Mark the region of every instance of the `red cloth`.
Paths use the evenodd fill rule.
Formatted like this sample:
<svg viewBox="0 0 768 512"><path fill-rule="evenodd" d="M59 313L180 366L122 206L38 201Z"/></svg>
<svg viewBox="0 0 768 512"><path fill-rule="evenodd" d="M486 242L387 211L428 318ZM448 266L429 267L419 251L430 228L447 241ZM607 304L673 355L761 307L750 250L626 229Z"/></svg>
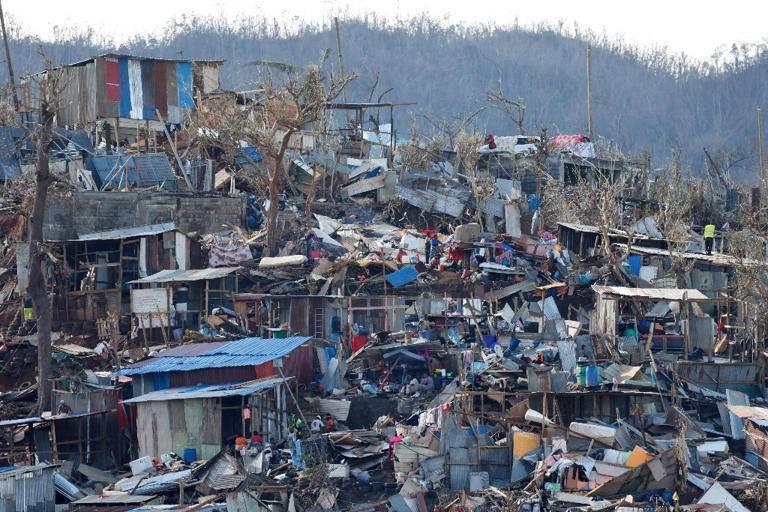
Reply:
<svg viewBox="0 0 768 512"><path fill-rule="evenodd" d="M364 335L354 335L351 340L351 346L353 353L356 352L366 345L368 340L368 337Z"/></svg>
<svg viewBox="0 0 768 512"><path fill-rule="evenodd" d="M123 430L129 427L129 420L128 416L126 412L122 401L118 401L117 411L118 419L118 426L120 430Z"/></svg>

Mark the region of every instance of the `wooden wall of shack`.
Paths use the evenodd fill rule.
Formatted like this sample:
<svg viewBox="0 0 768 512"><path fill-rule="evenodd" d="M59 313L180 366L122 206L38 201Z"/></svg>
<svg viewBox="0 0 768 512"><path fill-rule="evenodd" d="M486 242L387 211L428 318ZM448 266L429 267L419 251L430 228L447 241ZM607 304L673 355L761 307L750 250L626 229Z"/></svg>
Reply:
<svg viewBox="0 0 768 512"><path fill-rule="evenodd" d="M198 457L206 459L212 458L220 451L222 442L221 401L214 398L205 399L175 400L144 402L136 404L136 432L139 448L139 457L148 456L158 457L162 454L171 452L182 453L184 448L196 448Z"/></svg>

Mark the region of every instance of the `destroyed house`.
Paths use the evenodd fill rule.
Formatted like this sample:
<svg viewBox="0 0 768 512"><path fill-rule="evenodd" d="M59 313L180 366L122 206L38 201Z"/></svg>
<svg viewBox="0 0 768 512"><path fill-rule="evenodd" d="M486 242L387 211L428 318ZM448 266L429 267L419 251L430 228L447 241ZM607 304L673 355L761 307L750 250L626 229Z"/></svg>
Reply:
<svg viewBox="0 0 768 512"><path fill-rule="evenodd" d="M284 326L291 332L301 332L309 334L316 338L330 340L339 340L346 327L350 328L355 324L362 325L374 332L397 330L404 324L404 313L408 299L400 296L368 296L346 297L315 295L285 295L242 293L234 296L234 310L240 318L245 319L247 329L260 335L265 335L271 327Z"/></svg>
<svg viewBox="0 0 768 512"><path fill-rule="evenodd" d="M112 189L116 190L123 189L144 188L157 186L164 190L177 191L178 187L177 177L166 155L162 153L152 154L108 155L91 156L86 161L85 166L92 174L93 182L99 190Z"/></svg>
<svg viewBox="0 0 768 512"><path fill-rule="evenodd" d="M255 431L262 432L266 441L277 443L283 441L288 435L288 393L285 386L292 385L289 378L270 377L250 381L227 384L203 384L153 391L125 401L127 405L136 408L136 430L139 457L154 457L168 452L181 453L192 448L199 457L209 459L217 455L224 444L232 444L235 437L239 434Z"/></svg>
<svg viewBox="0 0 768 512"><path fill-rule="evenodd" d="M133 396L140 396L153 391L202 384L220 384L280 376L293 377L300 383L311 382L313 371L313 349L308 343L311 338L306 336L295 336L286 338L248 338L227 342L212 342L187 344L161 351L155 356L133 364L117 372L117 376L132 377Z"/></svg>
<svg viewBox="0 0 768 512"><path fill-rule="evenodd" d="M178 124L182 123L184 111L195 109L195 92L203 94L220 89L219 68L224 61L197 61L150 58L107 53L61 67L56 71L62 73L61 82L65 84L56 121L59 127L84 127L102 121L110 125L117 141L123 137L121 131L149 128L156 131L164 131L163 123ZM20 86L21 104L27 106L28 115L33 118L39 102L38 76L32 76L22 81Z"/></svg>
<svg viewBox="0 0 768 512"><path fill-rule="evenodd" d="M220 232L224 224L239 226L245 222L245 199L241 197L184 193L139 191L133 192L89 192L73 192L67 195L53 195L49 197L44 226L44 236L46 240L56 241L77 239L84 234L168 223L174 223L177 229L185 233L195 232L203 234Z"/></svg>
<svg viewBox="0 0 768 512"><path fill-rule="evenodd" d="M0 182L9 181L20 176L25 173L34 173L37 151L31 132L27 128L15 127L0 127ZM82 165L83 159L95 151L89 135L85 130L54 129L49 152L51 171L57 174L72 172Z"/></svg>
<svg viewBox="0 0 768 512"><path fill-rule="evenodd" d="M218 267L195 270L162 270L149 276L131 281L128 284L136 287L131 290L131 313L136 316L142 330L158 327L169 329L197 329L206 322L218 328L215 316L209 316L215 308L223 307L229 309L233 307L231 296L237 292L239 267ZM143 336L159 338L151 333L142 333ZM172 333L168 333L163 336L168 340Z"/></svg>
<svg viewBox="0 0 768 512"><path fill-rule="evenodd" d="M165 269L185 268L192 263L192 254L199 254L199 248L184 235L176 230L173 222L151 225L82 234L73 239L53 241L61 253L61 285L64 291L58 297L53 317L60 321L91 321L104 319L111 313L118 317L132 313L128 307L129 292L126 283ZM27 266L28 243L18 243L17 248L17 259L20 287L25 289L27 280L26 270Z"/></svg>

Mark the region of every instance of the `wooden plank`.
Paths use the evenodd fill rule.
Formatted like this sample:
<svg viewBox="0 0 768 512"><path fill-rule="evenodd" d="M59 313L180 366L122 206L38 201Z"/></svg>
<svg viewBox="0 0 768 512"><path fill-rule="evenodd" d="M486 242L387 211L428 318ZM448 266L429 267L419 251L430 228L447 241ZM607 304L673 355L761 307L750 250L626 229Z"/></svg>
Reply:
<svg viewBox="0 0 768 512"><path fill-rule="evenodd" d="M385 183L385 175L381 175L356 182L341 189L342 197L350 197L374 190L384 187Z"/></svg>

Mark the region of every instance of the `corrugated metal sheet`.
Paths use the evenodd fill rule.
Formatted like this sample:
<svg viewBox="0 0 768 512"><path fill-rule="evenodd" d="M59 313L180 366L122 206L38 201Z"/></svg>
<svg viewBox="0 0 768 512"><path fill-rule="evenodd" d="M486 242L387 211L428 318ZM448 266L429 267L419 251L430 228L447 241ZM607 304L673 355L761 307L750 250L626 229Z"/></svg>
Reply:
<svg viewBox="0 0 768 512"><path fill-rule="evenodd" d="M403 286L417 279L418 275L418 272L414 266L407 266L393 273L387 275L386 279L389 284L396 288Z"/></svg>
<svg viewBox="0 0 768 512"><path fill-rule="evenodd" d="M175 223L163 223L150 225L110 230L79 235L76 241L107 240L115 240L153 235L172 231L176 228Z"/></svg>
<svg viewBox="0 0 768 512"><path fill-rule="evenodd" d="M154 62L150 60L140 60L141 73L143 108L143 119L156 119L155 108L155 91L154 68Z"/></svg>
<svg viewBox="0 0 768 512"><path fill-rule="evenodd" d="M95 182L100 187L107 185L114 187L130 185L141 187L160 185L167 190L178 190L177 178L166 155L161 153L153 154L139 154L127 156L121 155L112 155L94 156L87 158L85 163L86 169L93 172Z"/></svg>
<svg viewBox="0 0 768 512"><path fill-rule="evenodd" d="M248 366L256 366L289 354L311 339L311 337L291 337L283 339L247 338L223 344L213 348L207 353L194 356L157 357L149 363L141 362L140 365L129 367L116 373L116 375L135 375L173 371L190 371L202 369Z"/></svg>
<svg viewBox="0 0 768 512"><path fill-rule="evenodd" d="M215 268L211 268L195 270L163 270L148 277L128 282L132 284L163 283L174 282L189 282L223 278L239 269L239 267L219 267Z"/></svg>
<svg viewBox="0 0 768 512"><path fill-rule="evenodd" d="M130 102L131 108L129 117L132 119L142 119L143 113L143 95L142 80L141 61L134 59L128 59L128 73L130 96Z"/></svg>
<svg viewBox="0 0 768 512"><path fill-rule="evenodd" d="M181 357L201 355L211 352L230 342L222 341L220 342L189 343L176 347L160 351L155 357Z"/></svg>
<svg viewBox="0 0 768 512"><path fill-rule="evenodd" d="M492 484L496 485L509 483L511 475L511 456L509 447L505 446L499 447L480 447L480 461L479 468L483 471L488 471Z"/></svg>
<svg viewBox="0 0 768 512"><path fill-rule="evenodd" d="M692 289L656 288L634 288L615 286L607 286L593 285L592 288L597 294L606 294L620 297L635 298L642 298L654 300L662 300L681 301L687 293L687 300L706 300L707 298L703 293L698 290Z"/></svg>
<svg viewBox="0 0 768 512"><path fill-rule="evenodd" d="M127 57L120 57L118 60L118 71L120 84L120 98L119 111L120 117L129 118L131 111L131 93L129 83L130 80L129 75L129 66Z"/></svg>
<svg viewBox="0 0 768 512"><path fill-rule="evenodd" d="M0 473L0 512L53 512L55 508L55 493L54 478L55 466L39 465L18 468Z"/></svg>
<svg viewBox="0 0 768 512"><path fill-rule="evenodd" d="M192 83L193 79L192 74L192 65L188 62L177 62L176 68L176 72L178 95L178 105L180 109L195 109L194 101L192 93Z"/></svg>
<svg viewBox="0 0 768 512"><path fill-rule="evenodd" d="M220 385L203 385L181 388L176 388L154 391L126 401L123 403L137 403L157 401L180 400L200 399L209 398L219 398L231 396L245 396L266 390L271 389L287 380L282 378L270 378L236 384Z"/></svg>

